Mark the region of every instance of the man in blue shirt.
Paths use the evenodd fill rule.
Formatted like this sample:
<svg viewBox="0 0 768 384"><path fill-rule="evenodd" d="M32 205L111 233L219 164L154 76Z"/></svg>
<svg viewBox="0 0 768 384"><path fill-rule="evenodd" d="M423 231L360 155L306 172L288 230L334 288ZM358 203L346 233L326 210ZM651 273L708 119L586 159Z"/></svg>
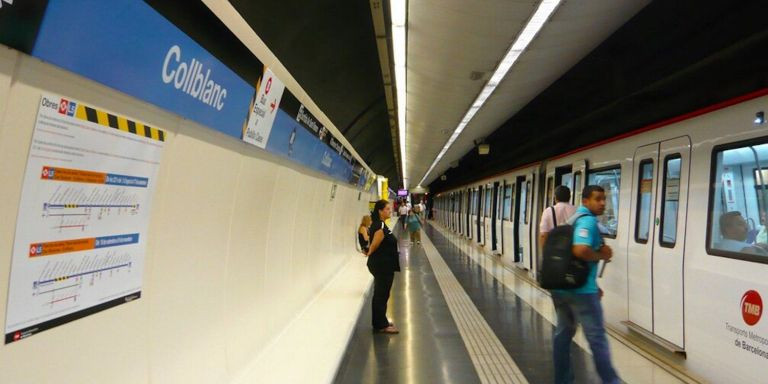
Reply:
<svg viewBox="0 0 768 384"><path fill-rule="evenodd" d="M605 332L603 314L600 300L602 293L596 282L599 259L609 263L612 256L611 248L603 244L596 216L602 215L606 205L604 188L594 185L588 185L582 191L582 204L571 219L574 229L572 251L574 256L589 263L589 274L586 282L583 286L573 289L552 291L552 297L557 315L557 325L553 341L553 348L556 384L574 382L574 375L571 367L570 348L572 339L576 332L577 323L581 324L590 346L598 373L604 383L609 384L620 383L619 378L612 365L607 337Z"/></svg>

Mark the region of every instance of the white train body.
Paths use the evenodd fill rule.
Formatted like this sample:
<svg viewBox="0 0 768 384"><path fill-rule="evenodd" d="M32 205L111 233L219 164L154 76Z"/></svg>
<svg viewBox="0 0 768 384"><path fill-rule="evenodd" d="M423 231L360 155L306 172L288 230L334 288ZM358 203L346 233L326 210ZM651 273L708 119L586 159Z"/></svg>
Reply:
<svg viewBox="0 0 768 384"><path fill-rule="evenodd" d="M581 188L589 182L602 185L606 190L608 208L600 220L606 231L605 242L613 248L615 256L598 282L605 292L603 301L607 321L614 329L625 330L628 326L668 349L683 353L685 368L708 381L735 383L768 382L768 316L763 316L763 300L768 300L768 220L768 124L755 124L756 112L768 110L768 96L753 95L680 118L673 122L467 185L440 193L435 199L436 218L453 230L470 238L499 255L510 268L523 268L535 279L540 255L538 248L538 226L542 211L551 204L553 187L560 184L571 185L574 203L579 205ZM468 191L477 191L472 205Z"/></svg>

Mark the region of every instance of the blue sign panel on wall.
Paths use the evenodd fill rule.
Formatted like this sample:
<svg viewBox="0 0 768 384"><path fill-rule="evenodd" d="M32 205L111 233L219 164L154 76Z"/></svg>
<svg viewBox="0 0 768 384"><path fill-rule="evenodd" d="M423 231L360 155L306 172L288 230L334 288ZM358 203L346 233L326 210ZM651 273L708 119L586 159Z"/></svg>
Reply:
<svg viewBox="0 0 768 384"><path fill-rule="evenodd" d="M249 111L249 103L256 90L179 29L144 2L132 0L50 0L32 54L37 57L148 102L239 139Z"/></svg>

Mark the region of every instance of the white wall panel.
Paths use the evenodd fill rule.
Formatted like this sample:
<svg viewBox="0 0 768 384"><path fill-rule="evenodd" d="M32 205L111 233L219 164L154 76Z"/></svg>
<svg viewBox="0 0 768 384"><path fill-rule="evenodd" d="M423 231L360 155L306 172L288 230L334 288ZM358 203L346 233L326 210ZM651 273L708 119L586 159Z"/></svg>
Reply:
<svg viewBox="0 0 768 384"><path fill-rule="evenodd" d="M357 201L357 191L339 183L335 201L330 202L331 181L315 172L304 169L199 125L17 52L0 47L0 113L0 152L0 211L5 219L0 221L0 280L8 282L16 215L26 161L40 97L44 93L61 94L147 123L166 130L167 140L152 208L142 299L49 330L17 343L0 346L0 381L17 384L38 383L108 383L112 384L227 383L242 371L290 323L355 252L354 235L358 219L367 211L368 195ZM7 284L0 284L0 313L5 314Z"/></svg>

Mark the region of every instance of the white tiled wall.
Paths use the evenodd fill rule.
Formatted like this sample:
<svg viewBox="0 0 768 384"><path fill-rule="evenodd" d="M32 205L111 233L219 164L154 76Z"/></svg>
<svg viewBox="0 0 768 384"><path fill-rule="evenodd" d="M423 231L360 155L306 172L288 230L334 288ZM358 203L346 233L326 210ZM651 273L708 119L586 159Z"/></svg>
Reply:
<svg viewBox="0 0 768 384"><path fill-rule="evenodd" d="M368 194L357 200L358 192L340 183L334 201L330 201L332 181L197 124L0 45L0 245L0 324L4 321L13 239L25 165L40 96L45 92L63 95L163 128L168 135L152 210L142 299L58 327L13 344L0 346L0 383L107 383L114 384L169 383L201 384L226 383L236 376L307 304L349 258L355 256L354 233L360 218L367 211Z"/></svg>

